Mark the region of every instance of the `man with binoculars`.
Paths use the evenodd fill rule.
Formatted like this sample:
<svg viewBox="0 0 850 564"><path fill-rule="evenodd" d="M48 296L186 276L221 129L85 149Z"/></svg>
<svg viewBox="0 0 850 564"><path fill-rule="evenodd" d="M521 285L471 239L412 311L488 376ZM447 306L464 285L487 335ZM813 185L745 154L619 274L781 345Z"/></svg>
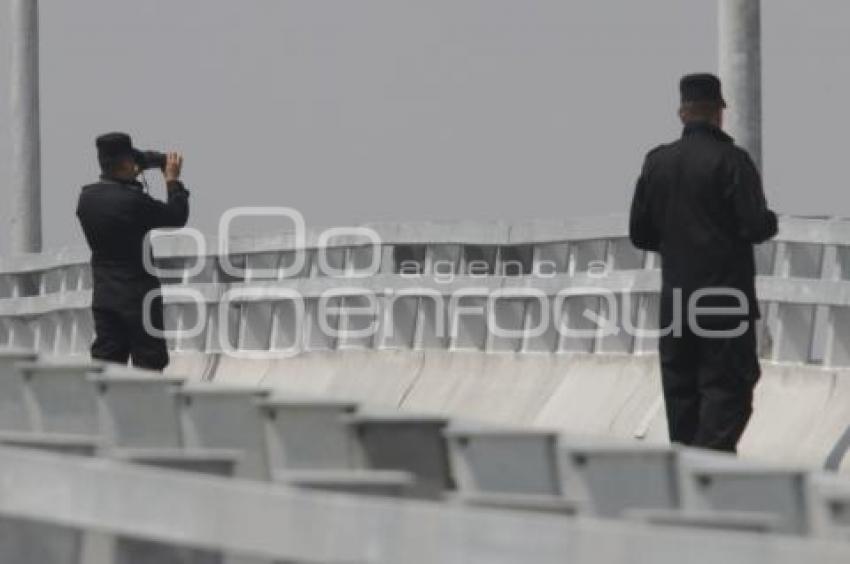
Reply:
<svg viewBox="0 0 850 564"><path fill-rule="evenodd" d="M143 254L145 237L152 229L183 227L187 222L189 211L188 200L189 194L180 180L183 158L177 153L142 152L133 147L130 136L124 133L109 133L96 138L98 159L102 172L100 181L83 187L78 201L77 215L92 253L91 262L93 281L92 311L96 336L91 348L92 359L125 364L131 359L133 366L160 371L170 362L166 343L159 332L163 329L163 306L161 296L145 299L148 294L159 290L160 282L153 273L147 271ZM150 196L137 178L145 169L158 168L163 172L167 189L167 201L163 202ZM148 331L149 327L159 331Z"/></svg>

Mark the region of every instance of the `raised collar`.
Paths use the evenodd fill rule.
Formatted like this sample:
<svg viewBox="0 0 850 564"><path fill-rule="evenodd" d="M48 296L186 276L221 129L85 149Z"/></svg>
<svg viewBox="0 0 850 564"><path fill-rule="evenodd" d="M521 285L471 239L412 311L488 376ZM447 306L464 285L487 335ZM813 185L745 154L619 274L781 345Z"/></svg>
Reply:
<svg viewBox="0 0 850 564"><path fill-rule="evenodd" d="M710 123L702 121L695 121L686 124L683 131L682 136L687 137L694 135L708 135L716 138L719 140L730 143L733 143L733 138L717 127Z"/></svg>

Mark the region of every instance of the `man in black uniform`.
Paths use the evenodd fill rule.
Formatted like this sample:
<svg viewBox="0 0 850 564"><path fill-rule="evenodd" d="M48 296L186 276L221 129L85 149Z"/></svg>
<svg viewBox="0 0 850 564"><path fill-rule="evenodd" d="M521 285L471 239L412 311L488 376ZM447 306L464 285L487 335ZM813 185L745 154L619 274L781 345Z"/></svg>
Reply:
<svg viewBox="0 0 850 564"><path fill-rule="evenodd" d="M147 331L144 322L145 295L160 288L160 281L144 267L143 253L145 236L151 229L184 226L188 218L188 192L179 180L183 157L178 154L143 153L133 148L130 137L123 133L111 133L97 137L96 144L102 173L100 181L83 188L78 201L77 215L92 253L93 292L92 309L96 337L91 348L91 358L125 364L131 357L133 366L161 371L170 361L164 339ZM143 168L162 167L167 187L167 202L162 202L150 196L136 179ZM160 296L149 302L148 318L152 327L163 330L163 304Z"/></svg>
<svg viewBox="0 0 850 564"><path fill-rule="evenodd" d="M733 139L721 130L724 103L719 79L709 74L686 75L680 82L681 102L679 113L685 128L680 140L658 147L647 155L634 195L630 217L630 238L636 247L661 253L662 276L659 353L670 440L676 443L733 452L752 413L753 390L760 376L755 337L755 321L760 315L756 297L753 245L773 237L777 231L777 217L767 206L758 170L746 151L734 145Z"/></svg>

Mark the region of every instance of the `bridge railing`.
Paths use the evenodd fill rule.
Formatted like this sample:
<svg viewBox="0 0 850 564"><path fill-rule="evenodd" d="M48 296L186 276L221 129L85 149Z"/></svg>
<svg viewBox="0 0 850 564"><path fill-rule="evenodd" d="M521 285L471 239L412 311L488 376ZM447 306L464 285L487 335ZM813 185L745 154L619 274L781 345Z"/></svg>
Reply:
<svg viewBox="0 0 850 564"><path fill-rule="evenodd" d="M421 224L377 224L369 226L377 235L377 246L352 237L323 238L320 232L311 232L298 246L290 235L229 241L227 256L216 253L216 244L206 242L200 255L196 243L176 234L155 238L155 266L168 270L164 288L170 344L177 351L225 352L257 356L341 348L433 348L528 353L603 352L640 353L654 350L656 341L650 330L656 327L660 258L635 249L627 239L626 217L610 216L569 222ZM850 220L782 218L778 238L756 248L758 282L763 318L758 324L762 355L771 360L850 367ZM60 354L85 353L93 335L90 316L91 276L85 251L66 251L0 262L0 343L35 347L44 352ZM602 330L591 320L598 315L612 322ZM291 268L300 255L304 259L300 268ZM543 317L551 322L541 329Z"/></svg>

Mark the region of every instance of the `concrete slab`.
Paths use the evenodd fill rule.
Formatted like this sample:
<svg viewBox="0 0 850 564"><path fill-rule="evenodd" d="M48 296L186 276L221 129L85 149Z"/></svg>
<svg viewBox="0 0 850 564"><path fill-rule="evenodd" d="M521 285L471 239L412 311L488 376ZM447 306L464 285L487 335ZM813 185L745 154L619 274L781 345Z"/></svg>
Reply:
<svg viewBox="0 0 850 564"><path fill-rule="evenodd" d="M218 355L206 353L192 352L172 352L170 354L171 362L164 372L167 375L171 375L183 377L190 381L198 381L211 378L218 363Z"/></svg>
<svg viewBox="0 0 850 564"><path fill-rule="evenodd" d="M564 376L561 384L551 396L534 421L535 425L560 429L567 432L579 434L633 438L648 414L652 412L660 396L660 382L656 356L608 355L587 354L570 356L564 364Z"/></svg>
<svg viewBox="0 0 850 564"><path fill-rule="evenodd" d="M774 461L786 464L822 465L850 422L850 371L799 365L784 365L762 362L763 376L756 389L753 416L740 444L740 452L745 456L767 461Z"/></svg>
<svg viewBox="0 0 850 564"><path fill-rule="evenodd" d="M420 375L400 406L406 410L433 411L476 420L516 424L532 424L537 418L540 411L560 384L564 373L565 358L557 355L541 354L492 353L428 351Z"/></svg>
<svg viewBox="0 0 850 564"><path fill-rule="evenodd" d="M348 350L344 351L312 352L272 362L264 373L261 383L285 394L321 395L331 398L342 398L371 403L396 406L400 404L412 385L417 380L424 353L403 351L364 351Z"/></svg>

